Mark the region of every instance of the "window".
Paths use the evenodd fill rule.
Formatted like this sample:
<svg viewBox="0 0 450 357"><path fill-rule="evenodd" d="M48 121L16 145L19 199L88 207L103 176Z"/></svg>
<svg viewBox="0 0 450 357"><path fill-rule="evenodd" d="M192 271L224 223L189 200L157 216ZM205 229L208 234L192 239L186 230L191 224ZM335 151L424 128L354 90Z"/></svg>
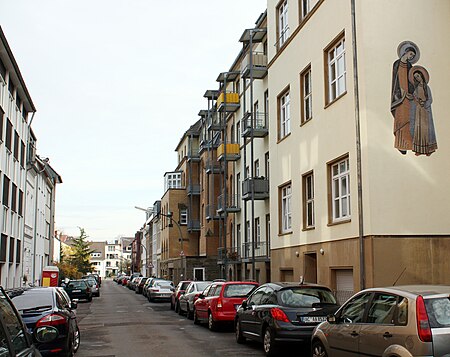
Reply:
<svg viewBox="0 0 450 357"><path fill-rule="evenodd" d="M333 223L342 220L349 219L351 211L350 208L350 184L349 161L348 157L330 165L331 191L332 219Z"/></svg>
<svg viewBox="0 0 450 357"><path fill-rule="evenodd" d="M7 237L5 234L1 234L0 239L0 262L6 262L7 241Z"/></svg>
<svg viewBox="0 0 450 357"><path fill-rule="evenodd" d="M14 157L17 161L19 160L19 156L20 140L19 135L17 131L14 131Z"/></svg>
<svg viewBox="0 0 450 357"><path fill-rule="evenodd" d="M5 144L7 149L11 152L12 148L12 123L7 118L6 125L6 133Z"/></svg>
<svg viewBox="0 0 450 357"><path fill-rule="evenodd" d="M4 117L4 113L2 109L1 108L0 106L0 142L4 141L3 140L3 129ZM0 90L2 90L2 89L1 85L2 85L0 82Z"/></svg>
<svg viewBox="0 0 450 357"><path fill-rule="evenodd" d="M12 237L9 238L10 243L9 248L9 263L13 263L14 261L14 255L15 243L15 239Z"/></svg>
<svg viewBox="0 0 450 357"><path fill-rule="evenodd" d="M10 179L5 175L4 174L3 183L3 196L2 201L4 206L9 207L10 207L9 202L10 183Z"/></svg>
<svg viewBox="0 0 450 357"><path fill-rule="evenodd" d="M13 183L12 182L11 200L11 210L15 212L17 212L17 186Z"/></svg>
<svg viewBox="0 0 450 357"><path fill-rule="evenodd" d="M312 119L312 87L311 72L311 68L309 65L302 73L300 78L301 82L301 122L302 124Z"/></svg>
<svg viewBox="0 0 450 357"><path fill-rule="evenodd" d="M370 293L365 293L355 297L345 305L342 309L340 314L338 318L338 322L349 323L359 323L363 322L363 320L365 309L370 299L371 295Z"/></svg>
<svg viewBox="0 0 450 357"><path fill-rule="evenodd" d="M21 241L19 240L17 240L16 258L16 264L20 264L21 260Z"/></svg>
<svg viewBox="0 0 450 357"><path fill-rule="evenodd" d="M188 212L187 208L183 208L181 209L180 210L180 225L187 225L188 221Z"/></svg>
<svg viewBox="0 0 450 357"><path fill-rule="evenodd" d="M114 251L115 251L115 246L108 246L108 251L111 251L109 252Z"/></svg>
<svg viewBox="0 0 450 357"><path fill-rule="evenodd" d="M375 296L371 303L370 307L368 312L367 323L380 324L394 324L394 313L396 308L397 302L397 297L393 295L385 294L375 294Z"/></svg>
<svg viewBox="0 0 450 357"><path fill-rule="evenodd" d="M281 225L280 233L286 233L290 232L292 227L291 207L291 203L292 189L290 183L280 188L281 200L281 217L280 221Z"/></svg>
<svg viewBox="0 0 450 357"><path fill-rule="evenodd" d="M300 0L301 12L300 14L302 22L305 19L311 11L312 10L313 10L320 0Z"/></svg>
<svg viewBox="0 0 450 357"><path fill-rule="evenodd" d="M260 219L258 216L254 221L254 227L255 233L254 231L255 237L255 241L257 246L259 246L261 242L261 232Z"/></svg>
<svg viewBox="0 0 450 357"><path fill-rule="evenodd" d="M19 189L19 193L18 210L18 214L23 217L23 202L24 204L23 199L24 195L23 191Z"/></svg>
<svg viewBox="0 0 450 357"><path fill-rule="evenodd" d="M290 103L289 90L279 97L279 134L278 139L280 140L287 136L290 132Z"/></svg>
<svg viewBox="0 0 450 357"><path fill-rule="evenodd" d="M278 8L278 47L280 47L284 45L284 44L287 40L289 36L288 15L288 0L286 0L282 2Z"/></svg>
<svg viewBox="0 0 450 357"><path fill-rule="evenodd" d="M308 173L303 176L303 221L305 229L314 228L315 223L314 220L314 178L313 173Z"/></svg>
<svg viewBox="0 0 450 357"><path fill-rule="evenodd" d="M238 250L238 254L240 254L241 248L241 226L242 225L238 224L236 226L236 246Z"/></svg>
<svg viewBox="0 0 450 357"><path fill-rule="evenodd" d="M337 98L342 95L346 92L346 75L345 52L345 38L341 37L335 42L325 51L326 57L327 69L328 87L327 104L333 102Z"/></svg>
<svg viewBox="0 0 450 357"><path fill-rule="evenodd" d="M267 89L264 93L264 107L265 123L266 128L268 125L269 101L269 93Z"/></svg>
<svg viewBox="0 0 450 357"><path fill-rule="evenodd" d="M259 159L257 159L256 161L255 159L254 168L254 175L255 177L259 177L260 175L260 170Z"/></svg>
<svg viewBox="0 0 450 357"><path fill-rule="evenodd" d="M167 173L165 176L165 190L172 189L181 188L182 186L181 172L175 172L171 173Z"/></svg>
<svg viewBox="0 0 450 357"><path fill-rule="evenodd" d="M25 145L23 141L21 141L21 146L20 159L20 163L22 167L25 167Z"/></svg>
<svg viewBox="0 0 450 357"><path fill-rule="evenodd" d="M269 178L269 171L270 165L269 156L269 152L266 152L265 155L265 176L268 180Z"/></svg>

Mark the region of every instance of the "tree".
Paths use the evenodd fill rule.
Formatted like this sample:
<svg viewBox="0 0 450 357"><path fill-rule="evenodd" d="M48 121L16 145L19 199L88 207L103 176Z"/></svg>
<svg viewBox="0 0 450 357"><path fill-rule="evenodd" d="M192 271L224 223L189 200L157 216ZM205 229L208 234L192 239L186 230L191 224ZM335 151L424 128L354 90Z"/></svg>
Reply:
<svg viewBox="0 0 450 357"><path fill-rule="evenodd" d="M95 251L90 248L90 244L86 240L88 237L85 232L84 228L79 227L80 231L80 236L73 239L72 248L72 252L70 256L70 263L77 272L79 276L86 274L93 271L90 261L90 255Z"/></svg>

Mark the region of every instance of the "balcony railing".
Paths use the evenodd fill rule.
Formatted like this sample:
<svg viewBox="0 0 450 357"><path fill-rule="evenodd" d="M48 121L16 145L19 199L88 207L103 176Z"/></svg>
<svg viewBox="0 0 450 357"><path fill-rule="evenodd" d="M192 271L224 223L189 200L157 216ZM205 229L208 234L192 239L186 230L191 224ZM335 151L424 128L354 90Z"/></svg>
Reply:
<svg viewBox="0 0 450 357"><path fill-rule="evenodd" d="M260 241L262 242L255 242L255 259L259 260L263 260L271 258L270 257L270 245L269 243ZM245 242L242 246L242 251L241 255L242 259L248 260L252 258L252 242Z"/></svg>
<svg viewBox="0 0 450 357"><path fill-rule="evenodd" d="M205 216L207 220L217 220L221 218L219 214L217 213L217 209L216 205L212 204L209 204L205 206Z"/></svg>
<svg viewBox="0 0 450 357"><path fill-rule="evenodd" d="M263 200L269 198L269 179L262 177L251 177L245 179L242 183L242 196L243 200L251 200L252 198L255 200Z"/></svg>
<svg viewBox="0 0 450 357"><path fill-rule="evenodd" d="M253 137L264 137L268 135L268 125L267 114L263 112L257 112L253 113L253 118L252 113L246 112L241 122L242 137L251 137L253 132Z"/></svg>
<svg viewBox="0 0 450 357"><path fill-rule="evenodd" d="M242 62L241 67L241 75L244 77L250 77L251 73L254 79L261 79L265 77L267 73L267 57L264 53L258 52L252 52L247 54ZM252 57L250 60L250 55ZM252 65L249 63L252 62Z"/></svg>
<svg viewBox="0 0 450 357"><path fill-rule="evenodd" d="M234 247L226 248L220 247L222 248L218 248L218 262L222 264L225 260L230 264L239 263L241 260L239 249L238 247Z"/></svg>
<svg viewBox="0 0 450 357"><path fill-rule="evenodd" d="M187 153L187 157L188 161L200 161L200 155L199 148L197 147L193 148L191 148Z"/></svg>
<svg viewBox="0 0 450 357"><path fill-rule="evenodd" d="M230 112L234 112L238 110L240 106L239 95L237 92L225 92L227 93L222 92L219 96L216 103L217 105L217 110L223 112L223 111Z"/></svg>
<svg viewBox="0 0 450 357"><path fill-rule="evenodd" d="M187 194L190 195L200 195L201 187L199 184L188 184L187 189Z"/></svg>
<svg viewBox="0 0 450 357"><path fill-rule="evenodd" d="M201 230L201 227L200 220L189 220L188 223L187 227L189 232L197 232Z"/></svg>
<svg viewBox="0 0 450 357"><path fill-rule="evenodd" d="M220 115L219 113L214 111L210 111L208 115L207 124L207 128L208 130L221 131L224 127L224 122L221 120Z"/></svg>
<svg viewBox="0 0 450 357"><path fill-rule="evenodd" d="M219 174L223 171L221 163L214 159L207 159L206 162L205 166L205 170L207 174Z"/></svg>
<svg viewBox="0 0 450 357"><path fill-rule="evenodd" d="M226 201L225 198L225 194L221 194L218 199L218 207L217 211L220 213L225 212L225 211L231 213L238 212L241 210L240 205L240 198L238 194L227 194L226 197Z"/></svg>
<svg viewBox="0 0 450 357"><path fill-rule="evenodd" d="M217 159L219 160L236 161L240 159L240 147L238 143L226 143L228 144L221 143L217 149Z"/></svg>

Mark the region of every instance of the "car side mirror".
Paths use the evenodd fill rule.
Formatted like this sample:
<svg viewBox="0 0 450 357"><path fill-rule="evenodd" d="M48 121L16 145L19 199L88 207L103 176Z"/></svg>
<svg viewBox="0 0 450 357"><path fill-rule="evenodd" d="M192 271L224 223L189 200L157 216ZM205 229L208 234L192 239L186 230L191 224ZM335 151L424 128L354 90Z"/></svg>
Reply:
<svg viewBox="0 0 450 357"><path fill-rule="evenodd" d="M241 304L242 309L245 309L243 310L247 309L248 306L247 301L248 300L244 300Z"/></svg>
<svg viewBox="0 0 450 357"><path fill-rule="evenodd" d="M328 315L327 318L326 317L328 323L332 324L336 324L337 322L336 316L334 315Z"/></svg>
<svg viewBox="0 0 450 357"><path fill-rule="evenodd" d="M78 304L79 300L77 299L73 299L71 302L71 309L77 309Z"/></svg>

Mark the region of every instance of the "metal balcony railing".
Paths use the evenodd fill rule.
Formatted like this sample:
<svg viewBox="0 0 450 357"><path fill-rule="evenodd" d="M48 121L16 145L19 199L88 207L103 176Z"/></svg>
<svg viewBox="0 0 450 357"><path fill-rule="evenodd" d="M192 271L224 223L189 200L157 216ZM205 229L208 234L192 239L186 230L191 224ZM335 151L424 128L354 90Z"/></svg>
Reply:
<svg viewBox="0 0 450 357"><path fill-rule="evenodd" d="M201 186L198 184L188 184L187 189L187 194L190 195L200 195L201 190Z"/></svg>
<svg viewBox="0 0 450 357"><path fill-rule="evenodd" d="M188 223L187 227L189 232L196 232L201 230L201 227L200 220L189 220Z"/></svg>
<svg viewBox="0 0 450 357"><path fill-rule="evenodd" d="M225 260L230 264L239 263L241 260L239 249L238 247L232 247L228 248L220 247L222 248L218 248L218 262L222 264Z"/></svg>
<svg viewBox="0 0 450 357"><path fill-rule="evenodd" d="M207 174L218 174L222 172L223 171L221 163L214 159L207 159L205 165L205 170Z"/></svg>
<svg viewBox="0 0 450 357"><path fill-rule="evenodd" d="M246 178L242 183L242 196L243 200L251 200L252 198L255 200L263 200L269 198L269 179L262 177L255 177L251 178Z"/></svg>
<svg viewBox="0 0 450 357"><path fill-rule="evenodd" d="M252 117L252 113L246 112L241 122L242 137L251 137L253 132L253 137L264 137L268 135L268 126L267 113L261 112L254 112Z"/></svg>
<svg viewBox="0 0 450 357"><path fill-rule="evenodd" d="M267 73L267 55L261 52L256 52L254 51L247 54L242 62L241 67L241 75L244 77L250 77L251 74L255 79L261 79L265 77ZM249 63L252 62L252 65Z"/></svg>
<svg viewBox="0 0 450 357"><path fill-rule="evenodd" d="M210 111L208 115L207 122L207 129L210 130L217 131L221 131L224 127L224 122L221 120L220 115L219 113L214 111Z"/></svg>
<svg viewBox="0 0 450 357"><path fill-rule="evenodd" d="M237 194L227 194L226 197L226 202L225 199L225 194L221 194L218 198L218 207L217 211L220 213L225 212L225 211L231 213L238 212L241 210L240 205L240 196Z"/></svg>
<svg viewBox="0 0 450 357"><path fill-rule="evenodd" d="M270 246L271 245L266 242L260 241L262 242L255 242L255 259L261 260L262 259L266 259L270 258ZM242 259L251 259L252 257L252 242L245 242L242 246Z"/></svg>
<svg viewBox="0 0 450 357"><path fill-rule="evenodd" d="M205 216L207 220L217 220L221 218L219 214L217 213L217 209L216 205L212 204L209 204L205 206Z"/></svg>

